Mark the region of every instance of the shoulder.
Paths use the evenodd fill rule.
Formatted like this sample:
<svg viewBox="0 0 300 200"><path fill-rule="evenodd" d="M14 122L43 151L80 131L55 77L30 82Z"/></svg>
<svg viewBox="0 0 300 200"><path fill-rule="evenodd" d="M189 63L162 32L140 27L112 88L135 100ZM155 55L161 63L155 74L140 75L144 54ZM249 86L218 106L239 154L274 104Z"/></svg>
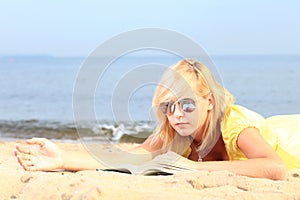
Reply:
<svg viewBox="0 0 300 200"><path fill-rule="evenodd" d="M261 129L261 127L265 121L264 117L257 113L242 106L238 105L229 105L226 110L225 113L224 117L221 123L221 127L222 133L231 132L234 130L238 129L241 131L240 129L244 129L250 127Z"/></svg>
<svg viewBox="0 0 300 200"><path fill-rule="evenodd" d="M237 114L241 115L245 117L253 116L257 116L262 117L261 115L256 112L245 107L240 105L234 104L230 104L232 105L228 105L227 109L226 107L226 113L224 113L228 115L233 114Z"/></svg>
<svg viewBox="0 0 300 200"><path fill-rule="evenodd" d="M222 125L228 125L229 122L233 123L237 123L241 125L246 123L247 124L251 123L249 124L260 122L265 120L264 117L257 113L245 107L239 105L235 105L233 104L228 106L225 112L224 118L222 122Z"/></svg>
<svg viewBox="0 0 300 200"><path fill-rule="evenodd" d="M226 148L231 151L235 151L238 149L237 144L237 140L240 133L244 130L248 128L255 128L261 133L262 133L265 121L265 119L259 114L242 106L238 105L229 105L226 110L225 113L224 117L221 123L221 129L222 135Z"/></svg>

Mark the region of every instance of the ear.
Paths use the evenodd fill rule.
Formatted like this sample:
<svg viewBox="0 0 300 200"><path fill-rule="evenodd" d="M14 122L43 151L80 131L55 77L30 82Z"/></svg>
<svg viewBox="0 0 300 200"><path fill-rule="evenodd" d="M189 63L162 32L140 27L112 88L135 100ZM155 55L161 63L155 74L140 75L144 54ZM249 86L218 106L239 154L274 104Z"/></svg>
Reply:
<svg viewBox="0 0 300 200"><path fill-rule="evenodd" d="M215 100L214 101L214 96L211 92L207 97L208 103L208 110L212 110L214 106Z"/></svg>

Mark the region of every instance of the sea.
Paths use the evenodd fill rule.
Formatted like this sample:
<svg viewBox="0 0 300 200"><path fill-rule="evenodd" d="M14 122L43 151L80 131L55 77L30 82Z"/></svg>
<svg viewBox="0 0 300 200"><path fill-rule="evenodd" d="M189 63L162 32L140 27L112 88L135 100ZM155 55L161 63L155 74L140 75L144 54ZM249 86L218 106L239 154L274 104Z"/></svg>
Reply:
<svg viewBox="0 0 300 200"><path fill-rule="evenodd" d="M96 64L90 70L92 74L98 74L98 79L94 80L92 90L87 89L80 90L76 87L90 81L89 75L82 79L78 79L86 66L87 58L83 57L57 57L45 55L8 55L0 57L0 140L21 140L36 137L43 137L57 141L77 142L81 140L106 143L131 142L141 142L155 129L156 123L151 106L152 97L155 89L157 79L161 74L164 67L172 65L182 58L176 56L160 55L144 56L140 55L123 57L115 60L104 67ZM237 104L242 105L259 113L266 118L275 115L293 114L300 113L300 55L216 55L210 57L214 73L217 73L218 79L235 97ZM93 98L86 101L94 104L74 115L74 92L78 96ZM90 118L83 123L78 123L76 116L85 116L85 112L93 112L94 118ZM126 84L132 81L133 87L128 89ZM147 70L150 65L151 70Z"/></svg>

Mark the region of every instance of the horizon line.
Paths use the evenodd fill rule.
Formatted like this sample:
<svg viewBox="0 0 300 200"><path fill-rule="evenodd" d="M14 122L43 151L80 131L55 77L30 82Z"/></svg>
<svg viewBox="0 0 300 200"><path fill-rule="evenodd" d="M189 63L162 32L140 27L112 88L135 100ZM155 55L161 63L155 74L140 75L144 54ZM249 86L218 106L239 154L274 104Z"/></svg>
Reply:
<svg viewBox="0 0 300 200"><path fill-rule="evenodd" d="M42 54L0 54L0 58L19 57L25 57L23 58L30 57L39 57L58 58L86 58L89 56L79 55L56 55L46 54L40 53ZM218 56L252 56L300 56L300 53L276 53L270 54L272 53L260 54L236 54L223 54L217 53L219 54L211 54L207 56L211 56L213 57ZM146 54L142 54L140 55L126 55L129 57L137 57L141 56L150 57L154 56L161 57L168 57L173 55L157 54L150 55ZM105 55L102 57L110 57L110 55ZM195 55L193 56L198 56L196 55Z"/></svg>

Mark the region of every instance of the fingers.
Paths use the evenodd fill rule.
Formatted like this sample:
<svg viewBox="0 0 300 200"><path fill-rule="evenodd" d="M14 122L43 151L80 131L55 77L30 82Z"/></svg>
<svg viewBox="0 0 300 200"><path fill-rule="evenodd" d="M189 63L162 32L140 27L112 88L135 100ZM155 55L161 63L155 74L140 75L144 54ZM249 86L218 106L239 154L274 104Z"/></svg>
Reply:
<svg viewBox="0 0 300 200"><path fill-rule="evenodd" d="M30 161L24 162L26 163L22 162L19 162L19 159L18 161L23 168L24 170L29 171L37 171L37 167Z"/></svg>
<svg viewBox="0 0 300 200"><path fill-rule="evenodd" d="M20 145L16 144L15 146L16 150L15 152L19 152L25 154L31 154L30 146Z"/></svg>
<svg viewBox="0 0 300 200"><path fill-rule="evenodd" d="M31 159L31 155L29 154L25 154L18 151L15 151L14 153L16 157L22 159L20 160L26 161Z"/></svg>
<svg viewBox="0 0 300 200"><path fill-rule="evenodd" d="M23 166L23 169L27 171L38 171L36 167L37 166Z"/></svg>
<svg viewBox="0 0 300 200"><path fill-rule="evenodd" d="M35 158L34 156L36 148L38 148L38 149L44 145L47 140L42 138L32 138L34 139L27 140L25 144L23 143L18 142L15 146L14 154L16 157L18 162L24 170L31 171L37 171L38 169L34 162Z"/></svg>
<svg viewBox="0 0 300 200"><path fill-rule="evenodd" d="M16 150L21 152L22 153L30 154L34 153L34 151L40 148L42 148L44 147L46 142L47 142L47 139L43 138L33 138L28 140L27 139L26 143L22 143L18 142L15 146Z"/></svg>
<svg viewBox="0 0 300 200"><path fill-rule="evenodd" d="M31 151L29 146L27 144L27 146L16 144L14 152L14 154L16 157L18 162L24 170L31 171L36 171L36 167L35 167L33 162L32 159Z"/></svg>
<svg viewBox="0 0 300 200"><path fill-rule="evenodd" d="M36 144L37 145L41 146L41 147L45 145L45 142L48 141L44 138L34 138L27 140L26 143L32 145Z"/></svg>
<svg viewBox="0 0 300 200"><path fill-rule="evenodd" d="M17 158L18 163L22 166L24 170L31 171L36 171L37 169L37 168L34 163L33 160L32 156L28 154L23 154L19 152L15 152L15 154Z"/></svg>

